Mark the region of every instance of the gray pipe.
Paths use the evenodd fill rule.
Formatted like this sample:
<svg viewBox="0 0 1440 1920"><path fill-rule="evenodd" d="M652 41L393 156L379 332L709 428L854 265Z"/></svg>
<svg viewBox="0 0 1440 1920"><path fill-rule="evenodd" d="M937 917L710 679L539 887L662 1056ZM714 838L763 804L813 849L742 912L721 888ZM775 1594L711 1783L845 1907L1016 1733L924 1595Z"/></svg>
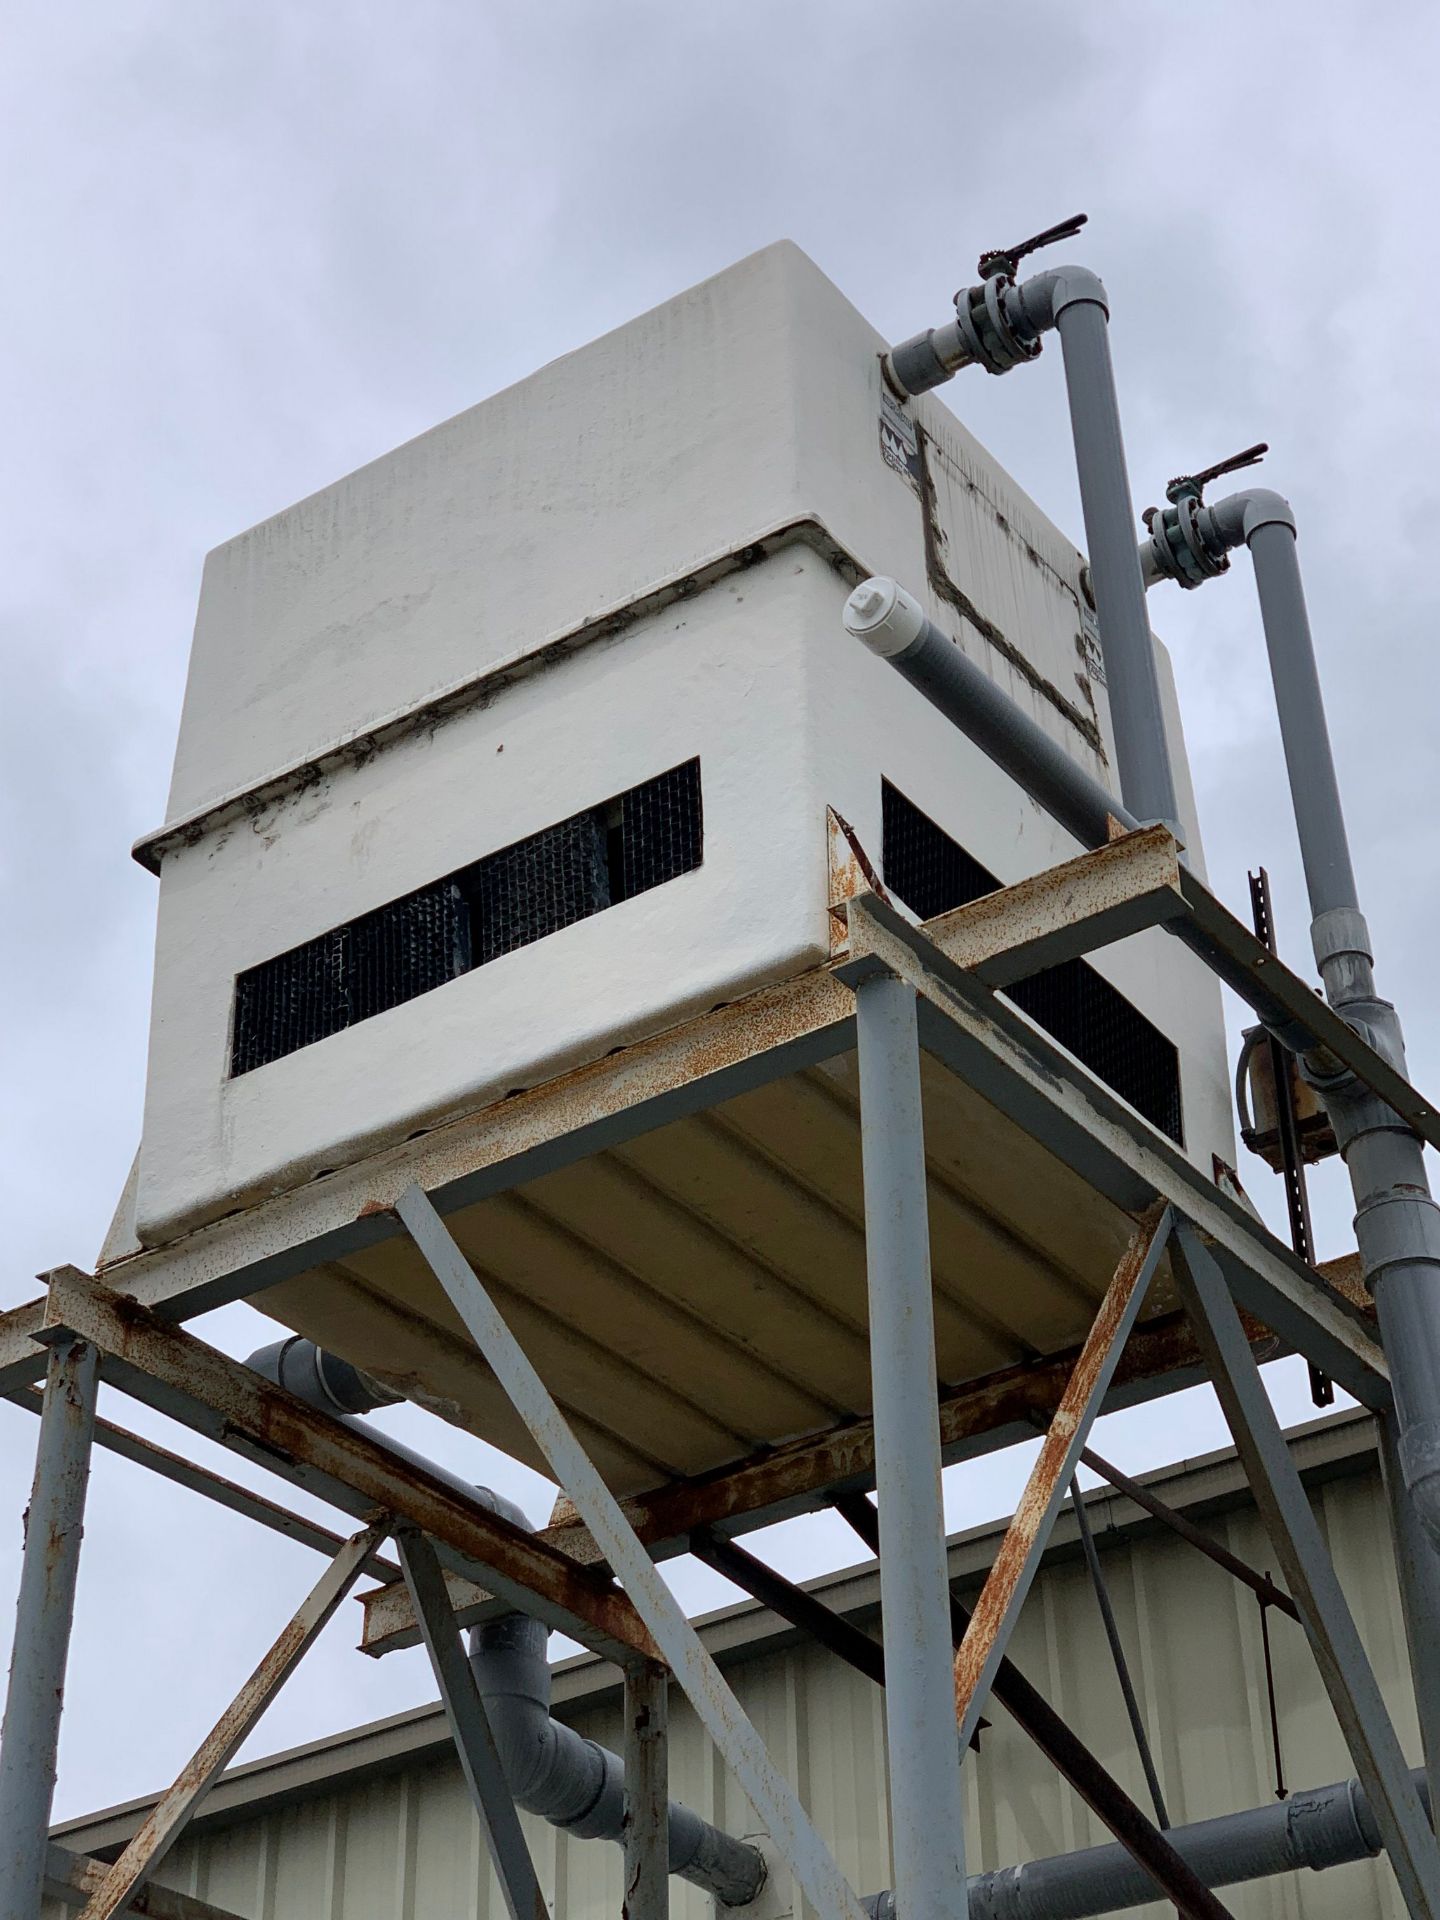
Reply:
<svg viewBox="0 0 1440 1920"><path fill-rule="evenodd" d="M917 335L892 349L881 362L888 382L902 398L932 389L972 363L998 375L1038 354L1042 334L1052 329L1060 334L1077 470L1102 651L1104 655L1121 793L1130 812L1141 822L1163 822L1178 832L1178 810L1153 644L1145 608L1145 591L1133 539L1134 519L1108 335L1109 300L1100 278L1084 267L1066 266L1047 270L1018 285L1005 273L956 296L956 321Z"/></svg>
<svg viewBox="0 0 1440 1920"><path fill-rule="evenodd" d="M1311 909L1314 954L1330 1005L1402 1073L1406 1070L1403 1039L1395 1008L1376 994L1371 937L1359 902L1298 560L1295 516L1287 500L1268 489L1250 489L1196 511L1192 536L1212 560L1245 543L1251 553ZM1326 1104L1353 1186L1357 1243L1391 1371L1395 1407L1396 1449L1404 1483L1431 1538L1440 1545L1440 1212L1431 1196L1422 1144L1396 1114L1347 1076L1327 1081L1311 1074ZM1177 578L1158 519L1147 544L1152 572Z"/></svg>
<svg viewBox="0 0 1440 1920"><path fill-rule="evenodd" d="M845 630L889 663L1088 849L1106 843L1112 818L1128 830L1139 823L1111 793L1094 779L939 628L927 619L917 600L889 578L877 576L862 582L845 601Z"/></svg>
<svg viewBox="0 0 1440 1920"><path fill-rule="evenodd" d="M549 1631L542 1622L515 1613L471 1630L470 1659L507 1780L517 1806L578 1837L597 1837L623 1844L625 1772L621 1758L551 1717L551 1676L546 1655ZM729 1907L753 1902L767 1875L760 1850L719 1830L674 1799L669 1804L669 1870ZM304 1339L295 1337L256 1351L246 1364L310 1405L358 1426L351 1416L396 1402L397 1397L369 1376ZM390 1438L365 1429L368 1435L406 1463L421 1468L520 1527L531 1527L522 1509L493 1490L468 1483Z"/></svg>
<svg viewBox="0 0 1440 1920"><path fill-rule="evenodd" d="M1166 1837L1209 1888L1228 1886L1301 1869L1319 1870L1376 1856L1382 1851L1379 1832L1359 1780L1353 1779L1322 1788L1294 1793L1286 1801L1169 1830ZM968 1886L968 1920L1083 1920L1148 1904L1160 1895L1154 1880L1118 1843L1079 1851L971 1877ZM864 1903L873 1920L895 1920L894 1896L888 1891L868 1898ZM1418 1792L1426 1798L1423 1773L1412 1775Z"/></svg>
<svg viewBox="0 0 1440 1920"><path fill-rule="evenodd" d="M1108 299L1101 280L1085 268L1063 267L1038 275L1017 290L1037 334L1048 322L1060 335L1089 562L1106 673L1120 787L1128 809L1142 822L1162 821L1178 834L1178 810L1154 649L1133 532L1134 519L1108 335Z"/></svg>

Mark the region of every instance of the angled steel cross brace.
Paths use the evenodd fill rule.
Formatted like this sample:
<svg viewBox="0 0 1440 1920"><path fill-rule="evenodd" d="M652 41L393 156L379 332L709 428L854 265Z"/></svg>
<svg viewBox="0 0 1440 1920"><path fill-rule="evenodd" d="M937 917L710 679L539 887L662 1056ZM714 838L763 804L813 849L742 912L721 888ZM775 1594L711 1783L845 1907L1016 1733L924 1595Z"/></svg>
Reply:
<svg viewBox="0 0 1440 1920"><path fill-rule="evenodd" d="M487 1847L511 1920L546 1920L547 1910L475 1677L464 1651L446 1590L444 1575L432 1546L419 1531L406 1526L395 1534L405 1578L418 1618L459 1761L484 1832Z"/></svg>
<svg viewBox="0 0 1440 1920"><path fill-rule="evenodd" d="M110 1870L110 1863L82 1855L56 1844L49 1845L45 1869L45 1895L69 1907L82 1907L104 1880ZM133 1897L127 1912L141 1920L241 1920L231 1911L163 1886L150 1885Z"/></svg>
<svg viewBox="0 0 1440 1920"><path fill-rule="evenodd" d="M575 1438L554 1401L425 1194L414 1185L399 1196L395 1210L569 1496L696 1711L821 1920L864 1920L861 1905L709 1654L703 1646L603 1479Z"/></svg>
<svg viewBox="0 0 1440 1920"><path fill-rule="evenodd" d="M1155 1207L1137 1227L1108 1288L977 1603L971 1623L955 1656L955 1702L962 1743L969 1741L1067 1493L1077 1463L1112 1380L1126 1337L1133 1326L1170 1235L1173 1217L1168 1207Z"/></svg>
<svg viewBox="0 0 1440 1920"><path fill-rule="evenodd" d="M1324 1541L1246 1340L1225 1278L1192 1223L1180 1221L1175 1235L1177 1284L1207 1358L1218 1397L1285 1578L1296 1601L1324 1683L1371 1807L1411 1920L1440 1920L1440 1855Z"/></svg>
<svg viewBox="0 0 1440 1920"><path fill-rule="evenodd" d="M354 1536L335 1558L168 1791L159 1800L86 1903L80 1920L109 1920L125 1911L135 1893L160 1863L228 1763L255 1726L274 1697L364 1571L369 1558L389 1530L389 1521L382 1518Z"/></svg>

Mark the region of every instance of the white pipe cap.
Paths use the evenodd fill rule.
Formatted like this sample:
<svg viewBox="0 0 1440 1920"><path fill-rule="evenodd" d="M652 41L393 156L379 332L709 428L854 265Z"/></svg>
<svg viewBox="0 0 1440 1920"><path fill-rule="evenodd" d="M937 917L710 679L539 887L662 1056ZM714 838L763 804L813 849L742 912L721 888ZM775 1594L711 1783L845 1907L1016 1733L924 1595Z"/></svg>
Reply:
<svg viewBox="0 0 1440 1920"><path fill-rule="evenodd" d="M906 651L919 637L925 624L925 615L918 601L888 576L872 576L858 585L849 596L844 606L843 623L846 631L882 657L890 658Z"/></svg>

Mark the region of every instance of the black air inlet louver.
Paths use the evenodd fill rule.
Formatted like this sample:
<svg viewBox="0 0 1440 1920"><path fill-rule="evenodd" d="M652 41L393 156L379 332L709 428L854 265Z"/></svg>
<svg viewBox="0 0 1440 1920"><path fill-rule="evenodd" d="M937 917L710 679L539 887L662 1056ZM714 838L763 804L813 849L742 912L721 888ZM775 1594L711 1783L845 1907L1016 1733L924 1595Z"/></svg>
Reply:
<svg viewBox="0 0 1440 1920"><path fill-rule="evenodd" d="M486 963L700 866L703 848L700 765L696 758L510 846L237 976L231 1058L231 1076L241 1075L400 1004Z"/></svg>

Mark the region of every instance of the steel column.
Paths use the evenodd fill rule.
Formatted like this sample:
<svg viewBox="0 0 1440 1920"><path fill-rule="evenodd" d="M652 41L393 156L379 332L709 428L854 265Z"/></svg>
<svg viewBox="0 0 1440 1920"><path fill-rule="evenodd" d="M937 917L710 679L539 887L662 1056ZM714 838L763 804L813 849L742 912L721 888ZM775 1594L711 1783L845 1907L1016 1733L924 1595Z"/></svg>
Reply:
<svg viewBox="0 0 1440 1920"><path fill-rule="evenodd" d="M525 1424L684 1691L802 1889L823 1920L865 1920L858 1900L805 1812L792 1785L783 1776L616 1501L426 1195L414 1185L399 1195L395 1211Z"/></svg>
<svg viewBox="0 0 1440 1920"><path fill-rule="evenodd" d="M1135 1322L1171 1232L1172 1210L1157 1203L1136 1227L1098 1311L975 1608L973 1621L954 1657L954 1700L962 1744L968 1744L1049 1538L1090 1431L1109 1390L1127 1337Z"/></svg>
<svg viewBox="0 0 1440 1920"><path fill-rule="evenodd" d="M1404 1483L1393 1416L1380 1415L1376 1420L1382 1478L1389 1510L1399 1590L1407 1640L1410 1671L1424 1756L1432 1823L1440 1806L1440 1663L1440 1551L1422 1521Z"/></svg>
<svg viewBox="0 0 1440 1920"><path fill-rule="evenodd" d="M547 1910L476 1680L460 1639L441 1566L430 1543L418 1530L407 1527L395 1533L404 1576L417 1616L459 1762L483 1829L489 1855L511 1920L546 1920Z"/></svg>
<svg viewBox="0 0 1440 1920"><path fill-rule="evenodd" d="M389 1520L380 1520L356 1535L342 1548L168 1791L156 1803L84 1907L80 1920L109 1920L125 1911L137 1890L161 1862L215 1782L264 1713L266 1708L365 1570L372 1553L389 1530Z"/></svg>
<svg viewBox="0 0 1440 1920"><path fill-rule="evenodd" d="M625 1776L623 1920L669 1920L668 1673L653 1663L638 1663L626 1669L624 1688L625 1735L623 1756Z"/></svg>
<svg viewBox="0 0 1440 1920"><path fill-rule="evenodd" d="M1179 1223L1176 1280L1210 1367L1218 1397L1287 1582L1297 1602L1325 1686L1371 1805L1411 1920L1440 1920L1440 1855L1352 1617L1219 1268L1189 1222Z"/></svg>
<svg viewBox="0 0 1440 1920"><path fill-rule="evenodd" d="M907 1920L953 1920L966 1912L961 1753L950 1697L951 1649L917 1012L914 990L890 972L876 972L855 986L869 1314L892 1840L897 1905Z"/></svg>
<svg viewBox="0 0 1440 1920"><path fill-rule="evenodd" d="M97 1397L98 1358L93 1346L67 1338L56 1342L49 1355L42 1417L25 1537L10 1674L0 1744L0 1920L35 1920L41 1901L49 1844L48 1833Z"/></svg>

